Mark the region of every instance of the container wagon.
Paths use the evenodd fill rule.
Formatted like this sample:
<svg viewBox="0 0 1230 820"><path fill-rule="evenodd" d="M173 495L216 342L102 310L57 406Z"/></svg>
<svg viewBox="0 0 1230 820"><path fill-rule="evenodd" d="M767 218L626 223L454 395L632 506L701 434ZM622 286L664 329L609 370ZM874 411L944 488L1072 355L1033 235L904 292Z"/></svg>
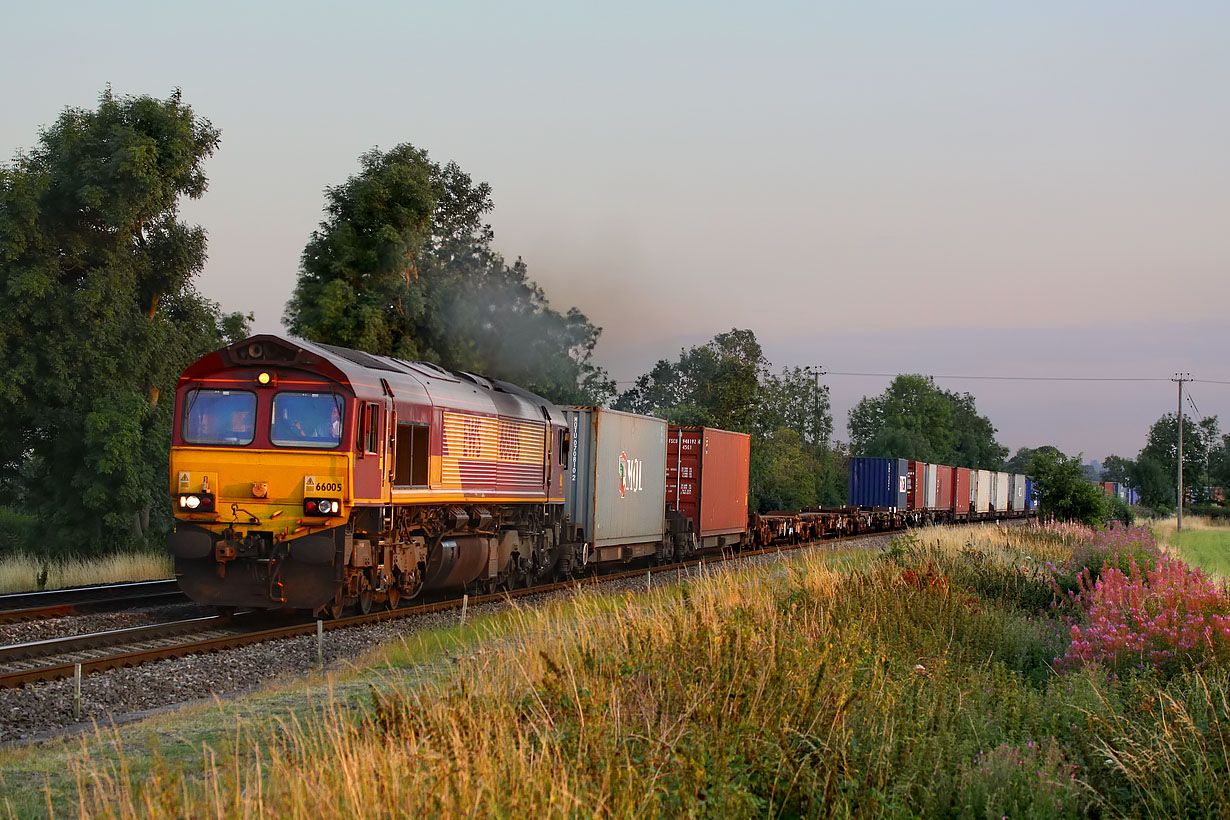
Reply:
<svg viewBox="0 0 1230 820"><path fill-rule="evenodd" d="M718 548L742 543L747 530L750 456L750 435L713 428L671 425L668 429L666 471L666 508L681 515L691 536L689 550Z"/></svg>
<svg viewBox="0 0 1230 820"><path fill-rule="evenodd" d="M851 457L849 463L848 497L850 506L858 507L879 508L904 511L908 508L909 462L904 459L867 457Z"/></svg>
<svg viewBox="0 0 1230 820"><path fill-rule="evenodd" d="M562 410L571 441L564 491L564 513L578 531L575 535L583 544L580 564L621 562L648 556L668 557L665 528L667 424L664 420L595 407L571 407Z"/></svg>

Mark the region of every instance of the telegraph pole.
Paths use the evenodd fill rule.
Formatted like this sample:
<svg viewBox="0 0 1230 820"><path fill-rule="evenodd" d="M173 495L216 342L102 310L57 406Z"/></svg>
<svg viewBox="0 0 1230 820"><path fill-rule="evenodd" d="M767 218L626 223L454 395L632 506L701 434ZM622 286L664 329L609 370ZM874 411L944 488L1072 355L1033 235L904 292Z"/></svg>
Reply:
<svg viewBox="0 0 1230 820"><path fill-rule="evenodd" d="M826 375L823 366L807 366L804 371L810 371L814 378L813 411L813 422L815 426L815 443L819 444L819 431L820 427L819 418L819 379L821 375Z"/></svg>
<svg viewBox="0 0 1230 820"><path fill-rule="evenodd" d="M1184 497L1183 478L1183 421L1184 415L1182 402L1184 381L1191 380L1191 373L1176 373L1172 381L1178 382L1178 425L1177 448L1178 461L1177 474L1177 530L1182 530Z"/></svg>

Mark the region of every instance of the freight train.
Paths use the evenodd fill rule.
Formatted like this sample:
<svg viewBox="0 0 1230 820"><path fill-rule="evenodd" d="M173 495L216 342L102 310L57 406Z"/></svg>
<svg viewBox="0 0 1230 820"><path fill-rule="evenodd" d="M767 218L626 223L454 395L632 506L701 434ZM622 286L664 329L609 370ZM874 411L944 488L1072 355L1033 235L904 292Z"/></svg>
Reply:
<svg viewBox="0 0 1230 820"><path fill-rule="evenodd" d="M378 605L392 608L427 591L496 591L637 560L669 563L704 551L816 539L828 535L892 529L914 523L995 517L998 507L980 511L980 491L970 490L971 510L941 509L928 484L941 468L956 483L953 469L896 460L851 460L852 506L748 516L750 438L739 432L670 425L660 419L590 407L560 407L516 385L470 373L282 336L258 335L206 355L188 367L177 383L169 480L176 525L167 543L182 590L196 602L227 608L294 608L337 618L350 605L365 613ZM859 495L872 487L876 470L904 496ZM936 483L937 498L953 498Z"/></svg>

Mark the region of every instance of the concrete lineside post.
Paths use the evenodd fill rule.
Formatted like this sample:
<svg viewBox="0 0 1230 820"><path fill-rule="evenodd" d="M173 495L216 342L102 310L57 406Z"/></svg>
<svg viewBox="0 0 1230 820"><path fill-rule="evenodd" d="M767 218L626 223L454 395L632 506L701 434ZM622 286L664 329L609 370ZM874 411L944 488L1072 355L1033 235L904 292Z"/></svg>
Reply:
<svg viewBox="0 0 1230 820"><path fill-rule="evenodd" d="M73 713L75 722L81 720L81 695L82 667L81 663L74 664L74 690Z"/></svg>
<svg viewBox="0 0 1230 820"><path fill-rule="evenodd" d="M651 570L647 570L646 577L646 590L647 592L651 591Z"/></svg>
<svg viewBox="0 0 1230 820"><path fill-rule="evenodd" d="M317 665L323 667L323 620L317 619Z"/></svg>
<svg viewBox="0 0 1230 820"><path fill-rule="evenodd" d="M463 604L461 609L460 620L460 624L464 625L466 621L468 606L468 594L463 594Z"/></svg>

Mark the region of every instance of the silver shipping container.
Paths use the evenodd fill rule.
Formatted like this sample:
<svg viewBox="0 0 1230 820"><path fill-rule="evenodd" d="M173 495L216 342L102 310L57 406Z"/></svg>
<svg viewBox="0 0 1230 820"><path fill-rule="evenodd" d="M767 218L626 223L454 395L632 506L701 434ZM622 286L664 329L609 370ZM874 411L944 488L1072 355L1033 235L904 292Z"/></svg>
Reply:
<svg viewBox="0 0 1230 820"><path fill-rule="evenodd" d="M1014 512L1022 512L1026 510L1026 476L1022 474L1011 474L1010 479L1011 496L1010 505L1010 510Z"/></svg>
<svg viewBox="0 0 1230 820"><path fill-rule="evenodd" d="M993 474L986 470L975 470L973 474L971 500L972 498L972 508L975 513L984 514L990 512L993 481Z"/></svg>
<svg viewBox="0 0 1230 820"><path fill-rule="evenodd" d="M996 472L992 474L993 478L993 485L991 493L991 506L995 512L1006 512L1009 508L1010 497L1009 476L1006 472Z"/></svg>
<svg viewBox="0 0 1230 820"><path fill-rule="evenodd" d="M924 507L927 509L933 509L937 507L937 490L938 486L937 475L937 464L927 463L925 469L925 478Z"/></svg>
<svg viewBox="0 0 1230 820"><path fill-rule="evenodd" d="M585 541L593 551L591 560L609 561L651 554L664 535L667 431L666 420L599 408L562 408L571 434L571 440L565 489L565 512L574 523L583 526Z"/></svg>

